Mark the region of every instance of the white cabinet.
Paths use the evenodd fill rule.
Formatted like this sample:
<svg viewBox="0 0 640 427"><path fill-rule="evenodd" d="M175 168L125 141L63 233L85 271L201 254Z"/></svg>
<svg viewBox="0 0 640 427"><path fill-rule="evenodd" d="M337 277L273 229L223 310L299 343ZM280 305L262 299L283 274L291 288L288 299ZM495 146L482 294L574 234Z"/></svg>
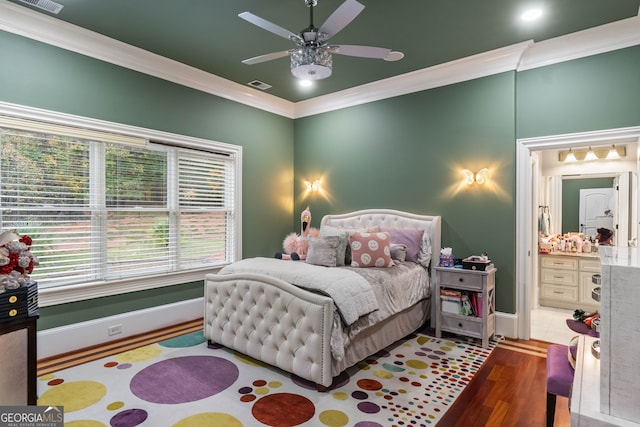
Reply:
<svg viewBox="0 0 640 427"><path fill-rule="evenodd" d="M601 268L599 259L579 259L579 303L580 307L584 306L597 308L598 306L592 296L592 290L600 285L593 284L592 278L594 274L601 274Z"/></svg>
<svg viewBox="0 0 640 427"><path fill-rule="evenodd" d="M616 247L599 247L602 269L601 300L600 358L598 359L592 354L591 347L596 338L581 336L579 340L576 367L570 403L572 427L619 426L640 426L640 365L638 357L640 353L640 312L637 308L640 300L640 252L639 248Z"/></svg>
<svg viewBox="0 0 640 427"><path fill-rule="evenodd" d="M436 283L434 296L436 305L436 337L440 338L445 331L481 339L483 347L488 347L489 340L495 333L495 280L496 268L491 268L487 271L468 270L451 268L436 267ZM475 295L479 305L478 310L480 315L465 315L457 313L444 311L442 305L442 301L440 297L442 289L466 292L470 295Z"/></svg>
<svg viewBox="0 0 640 427"><path fill-rule="evenodd" d="M640 311L637 306L640 301L640 253L637 248L613 247L601 249L602 264L601 319L601 359L600 408L603 413L635 422L640 423L640 347Z"/></svg>
<svg viewBox="0 0 640 427"><path fill-rule="evenodd" d="M539 260L540 269L539 274L539 295L540 305L573 310L580 308L586 311L596 311L599 305L591 298L592 284L592 276L600 272L599 258L589 255L553 255L541 254Z"/></svg>

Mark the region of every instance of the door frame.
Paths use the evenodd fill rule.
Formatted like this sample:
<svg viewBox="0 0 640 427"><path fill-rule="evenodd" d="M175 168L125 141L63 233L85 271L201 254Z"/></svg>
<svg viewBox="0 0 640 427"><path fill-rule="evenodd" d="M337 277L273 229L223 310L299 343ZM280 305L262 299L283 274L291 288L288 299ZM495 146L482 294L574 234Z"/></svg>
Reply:
<svg viewBox="0 0 640 427"><path fill-rule="evenodd" d="M516 139L516 293L516 316L518 320L517 332L520 339L530 339L530 306L532 297L531 284L534 276L532 256L537 252L535 246L537 242L534 224L534 204L538 201L533 199L532 152L553 149L573 148L590 145L601 145L604 140L609 144L640 142L640 126L632 127L539 137ZM635 156L637 165L640 166L638 162L640 152L626 154L630 156ZM638 181L636 189L640 183L640 173L638 173ZM636 198L636 204L640 205L640 198ZM636 205L636 213L640 207Z"/></svg>

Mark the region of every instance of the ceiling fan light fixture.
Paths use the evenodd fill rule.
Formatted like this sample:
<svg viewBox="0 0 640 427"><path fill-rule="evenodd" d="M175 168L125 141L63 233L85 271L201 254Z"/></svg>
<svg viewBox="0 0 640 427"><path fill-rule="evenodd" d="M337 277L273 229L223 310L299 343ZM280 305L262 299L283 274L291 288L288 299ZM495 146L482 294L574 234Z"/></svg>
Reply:
<svg viewBox="0 0 640 427"><path fill-rule="evenodd" d="M392 51L384 58L383 59L390 62L398 61L404 58L404 53L399 51Z"/></svg>
<svg viewBox="0 0 640 427"><path fill-rule="evenodd" d="M321 47L303 46L290 52L291 64L291 72L293 76L299 79L314 80L318 80L328 78L332 72L332 54L328 49Z"/></svg>

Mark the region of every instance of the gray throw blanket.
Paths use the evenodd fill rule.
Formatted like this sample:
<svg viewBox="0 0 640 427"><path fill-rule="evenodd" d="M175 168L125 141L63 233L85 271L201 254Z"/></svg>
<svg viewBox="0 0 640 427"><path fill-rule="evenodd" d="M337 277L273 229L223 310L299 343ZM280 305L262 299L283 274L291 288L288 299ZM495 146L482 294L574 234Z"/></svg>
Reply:
<svg viewBox="0 0 640 427"><path fill-rule="evenodd" d="M273 258L258 257L245 259L224 267L218 274L251 273L262 274L277 278L297 286L324 294L331 297L343 321L347 326L352 324L362 316L378 310L378 305L373 289L366 279L354 272L343 268L332 268L308 264L302 261L285 261Z"/></svg>

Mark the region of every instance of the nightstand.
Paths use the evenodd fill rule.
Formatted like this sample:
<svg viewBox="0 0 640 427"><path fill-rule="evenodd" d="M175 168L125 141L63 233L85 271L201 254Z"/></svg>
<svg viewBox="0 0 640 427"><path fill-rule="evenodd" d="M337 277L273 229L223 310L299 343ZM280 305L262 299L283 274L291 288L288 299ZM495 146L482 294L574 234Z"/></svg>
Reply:
<svg viewBox="0 0 640 427"><path fill-rule="evenodd" d="M37 375L37 334L36 325L38 316L36 315L0 323L0 363L3 373L0 377L0 405L37 405L36 379Z"/></svg>
<svg viewBox="0 0 640 427"><path fill-rule="evenodd" d="M453 268L436 267L436 283L434 296L436 305L436 337L441 338L443 330L457 334L481 339L483 347L488 348L489 339L495 334L495 276L497 269L493 267L486 271L469 270ZM447 294L466 295L473 308L474 313L470 315L455 312L455 304L448 306L447 310L443 310L443 300L440 294Z"/></svg>

